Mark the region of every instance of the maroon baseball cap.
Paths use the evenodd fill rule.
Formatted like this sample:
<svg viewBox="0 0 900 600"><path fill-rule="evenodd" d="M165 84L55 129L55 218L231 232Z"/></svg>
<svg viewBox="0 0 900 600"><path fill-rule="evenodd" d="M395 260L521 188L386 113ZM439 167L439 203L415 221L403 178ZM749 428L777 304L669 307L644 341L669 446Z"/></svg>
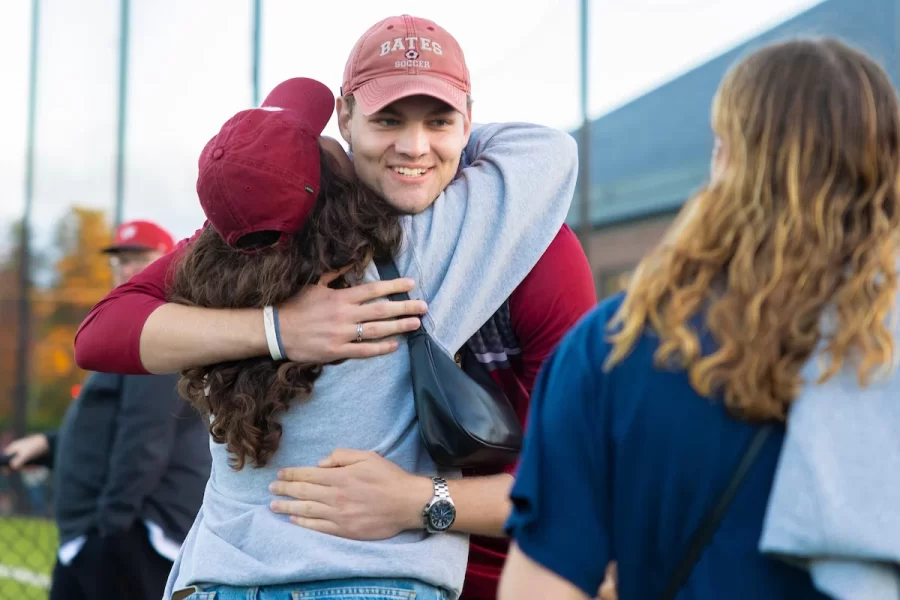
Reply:
<svg viewBox="0 0 900 600"><path fill-rule="evenodd" d="M355 45L346 64L341 91L342 95L352 94L363 113L369 115L400 99L416 95L423 95L437 98L463 114L467 113L468 96L471 92L470 76L461 47L452 35L432 21L408 15L387 17L367 30Z"/></svg>
<svg viewBox="0 0 900 600"><path fill-rule="evenodd" d="M155 223L144 220L135 220L122 223L116 230L114 240L112 245L101 250L105 253L158 251L165 253L171 252L175 244L171 235L164 229Z"/></svg>
<svg viewBox="0 0 900 600"><path fill-rule="evenodd" d="M225 123L217 135L208 142L199 158L199 172L196 189L205 215L217 233L231 246L240 249L239 240L248 234L262 232L279 232L278 242L300 230L308 217L318 195L320 184L320 152L318 139L330 119L334 109L334 96L324 84L308 78L294 78L283 82L274 88L260 107L239 112Z"/></svg>

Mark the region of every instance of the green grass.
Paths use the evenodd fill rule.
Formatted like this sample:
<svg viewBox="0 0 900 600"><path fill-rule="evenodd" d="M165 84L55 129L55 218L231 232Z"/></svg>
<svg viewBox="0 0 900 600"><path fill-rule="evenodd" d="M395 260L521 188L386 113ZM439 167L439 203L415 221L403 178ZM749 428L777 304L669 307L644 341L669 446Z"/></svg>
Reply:
<svg viewBox="0 0 900 600"><path fill-rule="evenodd" d="M45 519L10 517L0 517L0 600L45 600L47 596L47 589L39 585L30 584L22 581L24 573L26 578L33 575L50 577L55 560L55 553L58 545L56 529L52 521ZM11 571L15 571L20 576L15 576Z"/></svg>
<svg viewBox="0 0 900 600"><path fill-rule="evenodd" d="M50 590L25 584L12 580L0 578L0 600L47 600Z"/></svg>

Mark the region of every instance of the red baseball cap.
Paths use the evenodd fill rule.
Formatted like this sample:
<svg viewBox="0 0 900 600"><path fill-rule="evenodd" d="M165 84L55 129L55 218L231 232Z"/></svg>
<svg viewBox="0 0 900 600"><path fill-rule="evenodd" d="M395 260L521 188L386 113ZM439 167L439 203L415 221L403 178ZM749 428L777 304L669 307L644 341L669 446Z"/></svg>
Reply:
<svg viewBox="0 0 900 600"><path fill-rule="evenodd" d="M105 253L156 251L167 253L173 250L175 245L173 238L167 231L155 223L144 220L135 220L122 223L116 230L113 244L101 251Z"/></svg>
<svg viewBox="0 0 900 600"><path fill-rule="evenodd" d="M466 114L468 97L471 91L470 77L462 50L452 35L432 21L408 15L388 17L367 30L355 45L346 64L341 91L342 95L352 94L363 114L369 115L400 99L416 95L425 95L439 99L461 113Z"/></svg>
<svg viewBox="0 0 900 600"><path fill-rule="evenodd" d="M247 234L268 231L280 232L279 242L300 230L308 217L318 195L320 183L320 149L318 139L330 119L334 109L334 96L324 84L308 78L294 78L283 82L274 88L259 108L241 111L225 123L217 135L208 142L199 159L199 173L196 187L202 208L209 222L226 243L237 249L239 240Z"/></svg>

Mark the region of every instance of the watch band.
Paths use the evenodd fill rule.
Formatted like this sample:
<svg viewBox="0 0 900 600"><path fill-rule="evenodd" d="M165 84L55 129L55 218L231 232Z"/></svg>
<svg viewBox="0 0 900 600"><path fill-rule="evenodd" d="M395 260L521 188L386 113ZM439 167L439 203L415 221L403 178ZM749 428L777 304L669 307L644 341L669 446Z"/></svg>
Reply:
<svg viewBox="0 0 900 600"><path fill-rule="evenodd" d="M449 487L445 479L441 477L434 476L431 478L434 486L434 496L440 499L450 500Z"/></svg>
<svg viewBox="0 0 900 600"><path fill-rule="evenodd" d="M452 503L448 484L444 478L436 476L431 476L434 489L433 497L426 505L423 511L423 518L425 529L430 533L440 533L432 527L430 518L432 507L441 501L447 501Z"/></svg>

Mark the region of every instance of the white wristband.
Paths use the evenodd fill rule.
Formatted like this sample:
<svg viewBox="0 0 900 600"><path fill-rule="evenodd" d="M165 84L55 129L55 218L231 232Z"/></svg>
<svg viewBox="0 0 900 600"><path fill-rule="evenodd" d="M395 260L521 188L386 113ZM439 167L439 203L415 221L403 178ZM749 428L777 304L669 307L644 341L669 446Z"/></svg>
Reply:
<svg viewBox="0 0 900 600"><path fill-rule="evenodd" d="M275 321L274 310L272 306L266 306L263 310L265 333L266 339L270 354L273 360L279 361L285 358L282 354L279 347Z"/></svg>

